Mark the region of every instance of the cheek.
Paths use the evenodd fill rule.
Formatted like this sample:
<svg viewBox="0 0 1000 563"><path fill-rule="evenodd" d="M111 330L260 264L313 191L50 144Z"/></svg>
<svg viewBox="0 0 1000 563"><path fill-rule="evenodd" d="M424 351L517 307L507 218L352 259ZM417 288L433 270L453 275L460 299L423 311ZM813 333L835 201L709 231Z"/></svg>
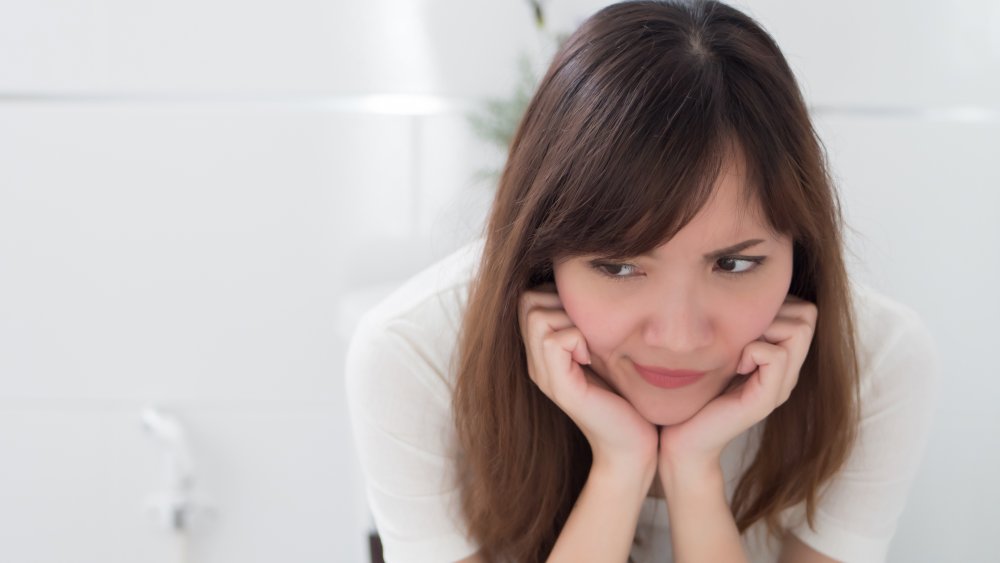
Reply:
<svg viewBox="0 0 1000 563"><path fill-rule="evenodd" d="M565 311L575 325L582 333L592 354L602 357L606 357L626 340L628 329L627 315L617 307L608 305L611 301L584 287L577 287L567 284L559 287L559 292Z"/></svg>
<svg viewBox="0 0 1000 563"><path fill-rule="evenodd" d="M749 293L731 301L728 310L735 314L727 315L728 328L731 344L743 346L759 338L772 323L779 312L788 294L792 275L792 259L791 242L783 246L783 252L776 253L773 257L774 268L769 271L767 276L761 279L760 283L750 289Z"/></svg>
<svg viewBox="0 0 1000 563"><path fill-rule="evenodd" d="M751 300L746 300L732 304L725 317L725 331L731 346L740 348L760 337L772 323L785 299L785 293L778 295L770 295Z"/></svg>

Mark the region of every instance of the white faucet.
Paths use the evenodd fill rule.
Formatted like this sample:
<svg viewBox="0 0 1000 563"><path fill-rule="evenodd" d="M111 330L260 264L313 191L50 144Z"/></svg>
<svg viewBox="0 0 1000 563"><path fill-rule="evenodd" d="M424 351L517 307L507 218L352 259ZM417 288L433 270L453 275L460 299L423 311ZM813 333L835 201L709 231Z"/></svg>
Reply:
<svg viewBox="0 0 1000 563"><path fill-rule="evenodd" d="M148 407L142 413L141 417L143 428L162 446L164 453L164 487L161 491L151 494L147 500L147 508L153 515L161 527L168 529L177 534L188 534L194 520L211 510L209 503L195 496L195 467L184 429L175 417L169 415L154 407Z"/></svg>

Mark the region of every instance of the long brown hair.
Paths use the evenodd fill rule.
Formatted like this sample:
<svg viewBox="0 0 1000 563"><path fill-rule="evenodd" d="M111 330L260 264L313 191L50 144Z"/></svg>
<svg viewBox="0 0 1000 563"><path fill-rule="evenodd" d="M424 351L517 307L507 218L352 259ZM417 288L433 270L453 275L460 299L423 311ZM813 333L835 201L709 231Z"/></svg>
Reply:
<svg viewBox="0 0 1000 563"><path fill-rule="evenodd" d="M819 312L814 338L791 398L766 418L756 457L740 480L731 507L740 533L762 518L772 536L781 537L779 511L805 500L808 522L812 526L819 488L842 467L853 444L858 422L858 373L849 285L842 252L842 216L823 150L792 72L773 39L750 17L724 4L710 1L680 2L640 1L611 5L592 16L563 44L541 82L515 134L486 229L483 256L470 292L457 351L457 382L452 406L458 439L458 472L467 527L487 558L542 562L551 550L587 478L592 459L588 443L574 423L531 382L517 319L517 300L526 289L552 279L552 263L560 257L590 253L613 257L633 257L663 244L692 219L711 194L722 165L733 146L743 154L749 181L743 202L758 199L769 227L793 239L792 294L815 303Z"/></svg>

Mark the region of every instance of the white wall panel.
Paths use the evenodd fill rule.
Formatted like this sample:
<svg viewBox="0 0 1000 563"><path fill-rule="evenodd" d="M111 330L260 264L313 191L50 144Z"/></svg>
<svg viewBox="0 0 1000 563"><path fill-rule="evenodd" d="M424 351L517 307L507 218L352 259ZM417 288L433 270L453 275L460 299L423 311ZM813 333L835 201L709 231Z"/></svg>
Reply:
<svg viewBox="0 0 1000 563"><path fill-rule="evenodd" d="M117 105L18 104L0 107L0 166L6 174L0 189L0 341L0 373L9 374L0 398L99 398L326 399L342 390L330 380L335 363L336 311L342 292L366 283L401 278L462 241L444 236L431 248L426 243L434 225L446 235L457 232L436 218L451 199L474 187L468 183L477 165L468 138L420 149L440 169L428 168L419 180L412 178L412 118L280 110L204 108L196 104L135 104ZM459 134L465 117L432 119L420 129L430 139ZM440 163L449 151L464 164L451 172ZM413 238L419 224L428 226L425 238ZM415 200L422 188L429 196L419 206Z"/></svg>
<svg viewBox="0 0 1000 563"><path fill-rule="evenodd" d="M145 526L142 518L143 500L159 469L152 444L143 443L138 418L124 417L117 413L85 411L77 409L30 411L5 407L0 413L0 449L3 459L0 469L0 529L0 544L5 558L26 561L122 561L147 551L152 554L150 561L166 563L169 553L167 541L157 545L159 539L152 526Z"/></svg>
<svg viewBox="0 0 1000 563"><path fill-rule="evenodd" d="M188 547L190 560L220 563L270 563L276 561L364 561L367 552L362 490L349 484L357 482L342 401L330 404L181 408L171 410L188 432L197 466L198 489L214 505L214 515L194 528ZM169 531L160 528L145 507L150 496L162 490L161 450L140 428L140 405L119 404L93 408L5 408L0 411L0 507L0 550L5 560L29 562L126 562L173 563L180 561L178 544Z"/></svg>
<svg viewBox="0 0 1000 563"><path fill-rule="evenodd" d="M505 94L517 77L513 61L520 51L537 52L539 43L525 2L409 2L386 0L364 3L303 1L276 3L189 2L154 5L112 0L79 3L49 0L0 6L0 77L0 90L10 93L27 92L208 92L274 94L434 93L462 97ZM952 3L890 1L886 2L792 3L779 0L746 0L734 3L747 9L774 35L802 81L812 105L856 104L870 106L994 105L1000 91L1000 5L987 0ZM560 0L547 4L551 29L566 31L606 2Z"/></svg>
<svg viewBox="0 0 1000 563"><path fill-rule="evenodd" d="M1000 505L1000 491L984 484L1000 473L1000 421L995 406L1000 393L1000 370L992 355L998 335L995 319L1000 318L1000 266L995 259L1000 236L1000 172L993 165L1000 142L1000 122L965 122L904 118L878 118L828 114L817 119L817 125L830 153L832 166L839 183L849 223L848 245L856 254L851 267L858 278L918 311L924 319L938 346L942 368L939 404L928 448L890 553L890 561L986 561L1000 546L991 530L992 520L970 507Z"/></svg>
<svg viewBox="0 0 1000 563"><path fill-rule="evenodd" d="M233 0L161 2L134 2L127 0L41 0L30 2L10 2L0 5L0 88L5 93L152 92L156 93L219 92L236 95L259 94L355 94L390 92L474 96L507 92L516 76L513 60L518 50L531 47L536 38L526 2L374 0L359 2L310 0L237 2Z"/></svg>
<svg viewBox="0 0 1000 563"><path fill-rule="evenodd" d="M990 0L946 2L892 0L875 2L852 0L837 2L791 2L780 0L745 0L734 4L745 7L775 38L803 86L807 100L811 105L824 106L854 105L867 107L996 106L1000 92L1000 3Z"/></svg>
<svg viewBox="0 0 1000 563"><path fill-rule="evenodd" d="M191 545L192 562L365 561L365 510L342 402L344 333L362 309L405 277L478 233L492 195L489 183L474 178L501 157L470 133L463 113L478 99L512 92L518 52L546 53L525 2L426 0L135 3L122 0L43 0L0 4L0 491L0 558L21 561L175 562L172 544L141 512L144 500L159 484L159 452L139 428L139 409L151 401L165 403L189 427L205 492L219 503L219 520ZM779 0L740 1L773 34L800 78L839 180L849 221L854 274L921 312L938 341L946 370L938 420L889 561L989 561L998 550L989 508L1000 503L991 479L1000 469L997 369L989 355L997 336L999 270L991 258L1000 239L995 155L1000 144L1000 5L995 1L798 3ZM606 1L552 0L546 4L550 30L569 31ZM363 96L382 93L439 95L445 100L392 100L390 111Z"/></svg>

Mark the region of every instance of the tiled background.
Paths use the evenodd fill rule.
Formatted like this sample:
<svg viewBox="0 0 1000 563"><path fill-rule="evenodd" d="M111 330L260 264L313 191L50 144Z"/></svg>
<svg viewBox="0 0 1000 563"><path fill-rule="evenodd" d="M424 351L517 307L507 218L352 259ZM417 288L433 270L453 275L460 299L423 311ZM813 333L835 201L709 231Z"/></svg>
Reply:
<svg viewBox="0 0 1000 563"><path fill-rule="evenodd" d="M344 411L342 364L347 334L358 311L393 284L472 237L479 228L492 188L475 173L498 165L502 156L471 133L465 114L486 98L510 93L520 51L546 56L524 1L416 0L138 3L121 0L47 1L0 3L0 560L24 562L171 562L180 560L178 542L143 512L148 496L162 488L161 451L139 425L142 409L155 404L184 423L197 466L198 486L217 512L198 527L186 548L191 562L366 561L367 518ZM764 0L740 3L772 32L799 76L834 167L851 224L855 274L921 312L939 343L944 370L941 403L930 444L889 561L993 561L1000 547L994 527L1000 496L993 477L1000 473L1000 372L991 353L997 339L1000 225L1000 3L986 0L950 3L915 1L812 3ZM548 1L551 29L568 30L604 2Z"/></svg>

